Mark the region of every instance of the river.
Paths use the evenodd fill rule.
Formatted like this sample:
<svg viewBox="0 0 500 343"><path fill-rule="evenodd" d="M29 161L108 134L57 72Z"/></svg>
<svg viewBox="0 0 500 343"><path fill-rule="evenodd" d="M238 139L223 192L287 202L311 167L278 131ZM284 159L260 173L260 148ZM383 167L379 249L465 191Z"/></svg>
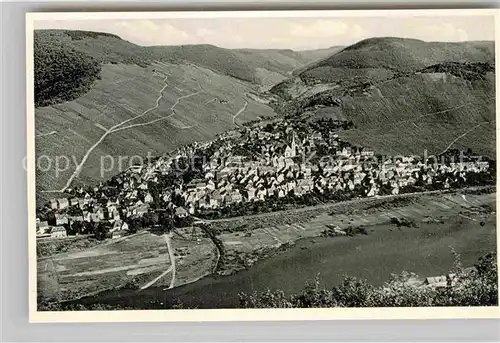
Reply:
<svg viewBox="0 0 500 343"><path fill-rule="evenodd" d="M100 303L130 305L138 309L169 308L180 303L189 308L233 308L239 305L238 292L248 292L281 289L288 294L302 290L307 280L312 280L319 272L320 280L327 288L340 282L345 274L365 278L374 285L381 285L390 277L391 273L399 273L404 270L414 272L424 277L444 274L451 269L453 262L450 246L460 253L463 266L472 266L480 256L496 249L495 216L491 216L486 225L481 226L476 222L465 220L448 224L423 224L416 228L404 228L400 230L391 225L380 225L371 228L369 236L319 238L299 240L295 246L279 254L260 262L248 269L227 277L206 277L194 283L164 291L164 287L147 289L142 291L130 290L108 291L91 298L81 299L79 303Z"/></svg>

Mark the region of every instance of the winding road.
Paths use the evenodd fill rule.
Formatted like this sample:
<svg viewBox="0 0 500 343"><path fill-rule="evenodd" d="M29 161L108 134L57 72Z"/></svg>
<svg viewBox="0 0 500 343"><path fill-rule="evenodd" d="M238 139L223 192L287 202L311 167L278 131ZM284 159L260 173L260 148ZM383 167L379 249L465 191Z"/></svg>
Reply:
<svg viewBox="0 0 500 343"><path fill-rule="evenodd" d="M171 241L170 241L172 233L168 233L164 235L168 251L171 264L167 270L165 271L160 275L143 286L142 285L141 290L143 290L150 287L163 277L170 272L172 272L171 282L170 283L169 287L164 289L164 290L173 288L175 284L176 269L175 258L172 247L171 246Z"/></svg>
<svg viewBox="0 0 500 343"><path fill-rule="evenodd" d="M159 95L154 106L146 110L140 114L131 118L125 120L117 124L106 130L96 143L89 148L83 157L81 161L77 166L72 174L67 181L65 185L61 190L62 193L68 188L69 188L74 179L79 175L81 171L83 166L92 152L107 136L121 126L131 121L141 117L159 107L160 100L163 98L163 91L168 87L167 78L166 76L163 80L165 83L161 90L159 91Z"/></svg>
<svg viewBox="0 0 500 343"><path fill-rule="evenodd" d="M41 133L36 135L35 137L43 137L55 134L58 132L56 131L52 131L50 132L41 134L43 133Z"/></svg>
<svg viewBox="0 0 500 343"><path fill-rule="evenodd" d="M127 119L107 129L101 126L99 127L105 131L101 137L87 150L79 164L76 167L74 171L67 181L64 187L58 192L64 192L71 185L75 178L79 176L84 165L90 155L109 134L131 128L147 125L167 119L171 117L175 114L175 107L179 104L181 100L194 96L202 92L203 88L199 82L198 83L200 90L196 92L178 97L170 109L172 113L166 116L149 121L149 122L133 124L126 126L122 126L134 120L142 117L159 107L160 102L163 98L163 92L169 85L167 81L169 76L166 76L163 80L165 84L159 91L159 95L154 105L143 112L133 117ZM192 127L187 126L180 129L188 129Z"/></svg>
<svg viewBox="0 0 500 343"><path fill-rule="evenodd" d="M161 121L168 119L175 115L175 107L179 105L180 101L204 92L206 91L198 80L197 81L200 90L189 94L178 97L170 109L172 111L169 115L154 119L150 121L141 123L132 124L124 126L132 121L142 117L159 107L160 102L164 97L163 92L169 85L168 80L168 76L165 76L163 80L164 84L160 90L154 106L135 116L127 119L107 129L99 124L94 124L104 131L100 138L88 149L62 189L47 191L45 192L65 192L71 185L75 178L77 178L81 172L83 167L90 155L103 141L109 134L136 127L139 127L152 124ZM236 123L236 118L245 111L248 105L248 101L244 98L245 104L233 117L233 124L239 127L240 125ZM179 129L190 129L194 126L185 126ZM44 135L55 134L55 131Z"/></svg>
<svg viewBox="0 0 500 343"><path fill-rule="evenodd" d="M134 124L127 126L118 128L112 131L112 132L116 132L135 127L138 127L152 124L153 123L168 119L175 115L175 107L179 104L180 100L188 98L196 95L202 92L198 91L193 93L179 97L174 104L170 109L173 112L169 114L169 115L158 118L155 119L148 122Z"/></svg>

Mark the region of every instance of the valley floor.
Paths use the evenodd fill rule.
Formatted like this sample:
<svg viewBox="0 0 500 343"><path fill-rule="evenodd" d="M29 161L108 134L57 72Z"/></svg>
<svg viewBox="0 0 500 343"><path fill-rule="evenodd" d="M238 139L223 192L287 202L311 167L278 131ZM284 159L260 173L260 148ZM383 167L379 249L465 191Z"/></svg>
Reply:
<svg viewBox="0 0 500 343"><path fill-rule="evenodd" d="M210 223L223 247L223 258L212 240L204 235L199 228L178 229L167 238L146 230L131 236L77 252L68 252L38 259L38 295L40 300L49 299L69 300L120 288L136 289L137 295L157 293L162 289L176 287L169 292L183 292L184 287L177 287L192 283L195 288L199 280L215 272L219 275L229 275L246 268L264 287L266 283L253 270L259 269L261 265L273 264L274 256L287 256L277 252L294 245L301 247L297 257L285 262L290 273L303 285L305 277L317 273L316 262L309 266L307 256L315 256L317 247L327 266L332 258L336 261L342 260L346 267L334 271L335 275L364 269L365 261L354 252L345 251L342 255L324 255L321 242L331 241L343 245L359 240L360 249L372 251L372 258L384 264L384 275L400 269L400 255L409 249L415 254L404 267L428 276L450 267L450 245L467 257L466 263L491 250L495 250L496 220L495 205L496 193L476 194L461 191L453 193L418 194L333 204L287 212L277 212L259 216L234 218ZM330 223L343 228L362 226L368 229L370 235L361 237L319 237ZM416 223L417 228L399 228L390 222L393 217L407 219ZM286 280L294 277L275 269L276 277L270 278L268 284L283 287L279 280ZM419 236L426 237L420 246ZM247 269L258 261L263 259L255 267ZM302 266L297 270L294 266ZM315 243L306 240L313 239Z"/></svg>

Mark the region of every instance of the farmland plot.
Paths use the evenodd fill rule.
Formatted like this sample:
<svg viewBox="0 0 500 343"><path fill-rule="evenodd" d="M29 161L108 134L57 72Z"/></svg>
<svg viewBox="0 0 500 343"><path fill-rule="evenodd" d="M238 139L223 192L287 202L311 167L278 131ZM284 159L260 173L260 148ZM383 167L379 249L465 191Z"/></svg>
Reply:
<svg viewBox="0 0 500 343"><path fill-rule="evenodd" d="M141 287L158 277L173 265L169 257L168 249L162 236L153 234L148 231L144 231L137 234L105 243L93 248L77 252L65 253L39 259L37 267L39 297L44 298L57 295L61 299L70 299L107 290L111 290L122 287L133 282L136 287ZM210 239L199 236L199 240L194 240L188 235L174 234L171 241L174 252L176 269L175 286L192 282L211 273L215 257L214 246ZM150 286L167 286L171 283L172 273L167 273Z"/></svg>

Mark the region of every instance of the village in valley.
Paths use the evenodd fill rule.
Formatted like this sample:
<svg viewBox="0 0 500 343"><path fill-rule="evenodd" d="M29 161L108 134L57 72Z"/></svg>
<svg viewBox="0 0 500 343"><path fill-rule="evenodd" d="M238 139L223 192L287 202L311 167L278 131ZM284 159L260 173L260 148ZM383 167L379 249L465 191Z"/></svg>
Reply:
<svg viewBox="0 0 500 343"><path fill-rule="evenodd" d="M359 198L372 197L490 184L494 175L490 162L456 150L451 150L435 159L424 160L413 156L385 157L365 148L353 146L339 138L338 132L347 126L345 121L326 119L306 124L294 120L273 119L246 125L219 135L212 141L185 146L167 155L151 159L143 165L134 165L109 180L94 187L79 186L66 190L68 197L54 199L37 210L37 238L53 239L79 235L95 235L97 239L115 238L134 233L143 228L162 225L177 227L190 226L194 220L213 219L276 211L299 206L310 206Z"/></svg>

